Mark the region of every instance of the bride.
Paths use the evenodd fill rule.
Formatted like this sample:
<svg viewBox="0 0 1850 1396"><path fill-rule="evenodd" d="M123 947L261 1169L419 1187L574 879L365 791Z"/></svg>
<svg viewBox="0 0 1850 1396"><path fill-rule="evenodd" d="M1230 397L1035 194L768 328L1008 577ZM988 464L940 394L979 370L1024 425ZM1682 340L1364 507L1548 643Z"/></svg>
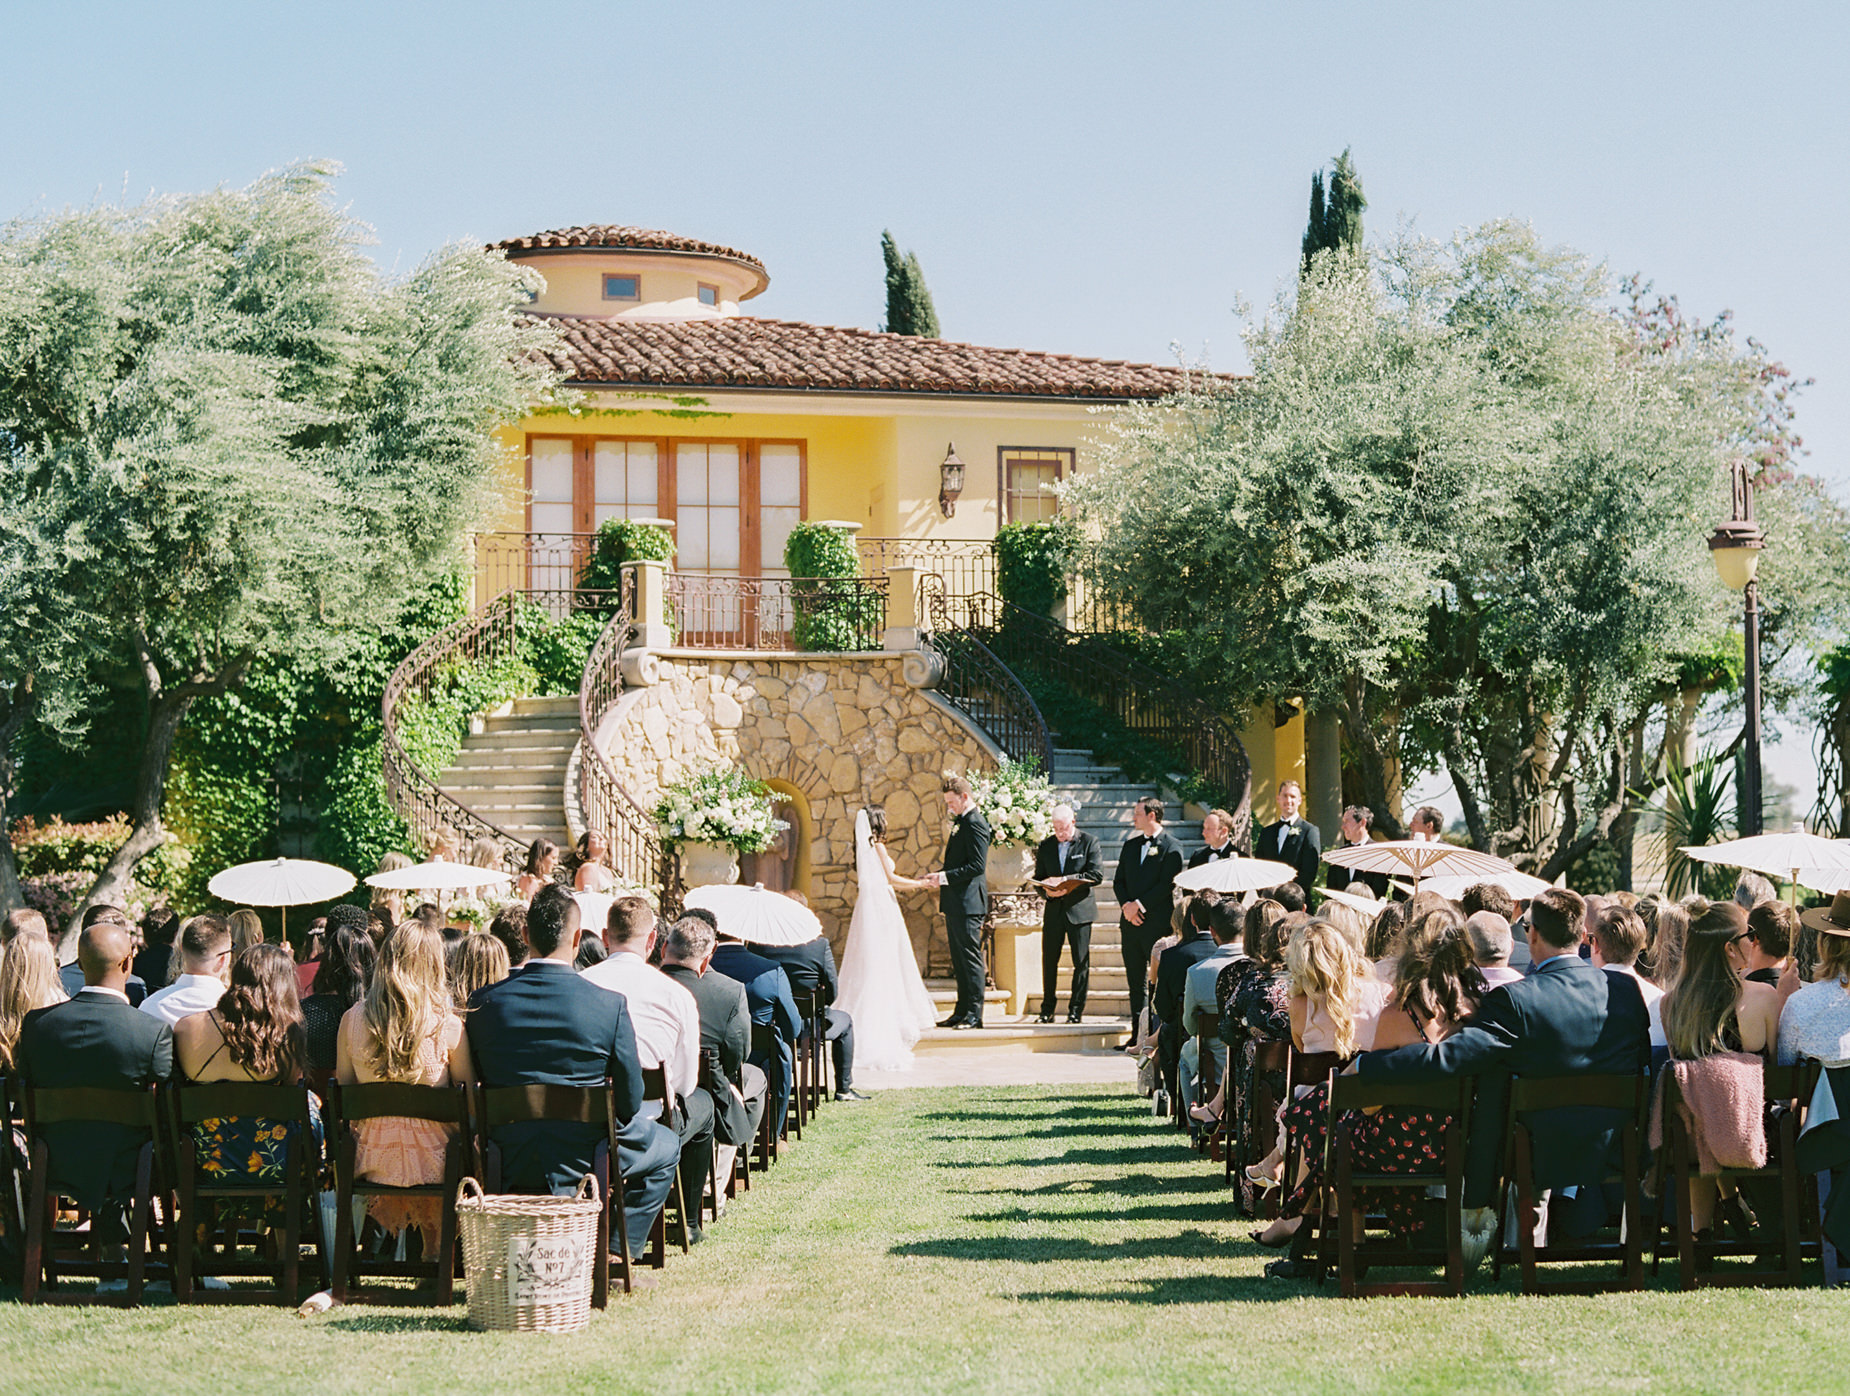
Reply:
<svg viewBox="0 0 1850 1396"><path fill-rule="evenodd" d="M855 1026L857 1064L874 1069L899 1070L912 1066L912 1047L924 1030L935 1024L937 1010L919 972L895 888L916 889L927 884L898 876L886 844L886 817L883 808L876 806L858 811L855 821L856 864L859 889L839 971L839 991L834 1005L850 1014Z"/></svg>

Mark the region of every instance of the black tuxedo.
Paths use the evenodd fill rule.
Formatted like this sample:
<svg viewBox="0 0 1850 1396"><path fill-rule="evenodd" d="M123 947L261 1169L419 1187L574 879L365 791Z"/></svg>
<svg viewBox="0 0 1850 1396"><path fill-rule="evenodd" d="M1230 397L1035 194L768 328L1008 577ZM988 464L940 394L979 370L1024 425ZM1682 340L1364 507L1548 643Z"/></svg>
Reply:
<svg viewBox="0 0 1850 1396"><path fill-rule="evenodd" d="M1159 1063L1168 1087L1172 1092L1177 1089L1181 1049L1188 1035L1182 1029L1182 1015L1188 971L1215 952L1217 945L1209 934L1185 934L1180 941L1163 952L1158 962L1156 980L1151 993L1152 1009L1160 1023L1158 1035Z"/></svg>
<svg viewBox="0 0 1850 1396"><path fill-rule="evenodd" d="M1289 821L1281 821L1265 827L1260 836L1255 857L1289 863L1296 871L1295 880L1307 896L1316 885L1316 876L1321 859L1320 831L1317 826L1299 817Z"/></svg>
<svg viewBox="0 0 1850 1396"><path fill-rule="evenodd" d="M1082 1016L1089 988L1089 947L1092 926L1096 918L1096 900L1092 889L1103 881L1102 856L1095 836L1077 829L1066 850L1064 863L1058 840L1051 835L1037 847L1034 872L1036 881L1059 876L1079 877L1084 885L1062 897L1047 897L1043 912L1043 995L1039 1014L1051 1017L1057 995L1057 973L1063 945L1070 943L1072 949L1073 975L1069 1001L1069 1017Z"/></svg>
<svg viewBox="0 0 1850 1396"><path fill-rule="evenodd" d="M940 888L939 903L945 920L959 997L951 1019L981 1026L986 976L981 943L981 927L988 910L987 857L993 832L974 805L956 818L946 846L943 863L945 885Z"/></svg>
<svg viewBox="0 0 1850 1396"><path fill-rule="evenodd" d="M1628 1073L1647 1069L1650 1058L1649 1018L1636 982L1630 975L1609 974L1570 953L1542 964L1526 978L1490 990L1471 1019L1445 1041L1362 1055L1358 1068L1362 1074L1411 1078L1464 1074L1479 1076L1469 1144L1465 1204L1474 1207L1492 1204L1502 1147L1510 1075L1543 1077L1579 1073ZM1536 1184L1540 1187L1597 1186L1605 1179L1618 1121L1611 1111L1569 1109L1536 1113L1528 1122L1534 1137Z"/></svg>
<svg viewBox="0 0 1850 1396"><path fill-rule="evenodd" d="M1387 898L1390 888L1389 874L1377 872L1364 872L1330 862L1325 887L1332 890L1345 891L1352 882L1360 882L1367 886L1378 901ZM1339 842L1337 848L1353 846Z"/></svg>
<svg viewBox="0 0 1850 1396"><path fill-rule="evenodd" d="M1144 1005L1149 955L1157 940L1170 933L1174 896L1174 878L1184 869L1181 846L1165 828L1152 836L1134 835L1124 844L1112 884L1121 909L1134 901L1140 903L1144 912L1142 925L1133 925L1120 914L1120 937L1128 984L1133 1026Z"/></svg>
<svg viewBox="0 0 1850 1396"><path fill-rule="evenodd" d="M751 1016L745 987L737 981L710 968L704 976L687 966L665 962L661 971L689 990L695 999L701 1027L702 1082L714 1099L716 1136L722 1144L743 1145L754 1137L763 1110L766 1080L760 1068L752 1068L756 1090L748 1089L746 1075L750 1045Z"/></svg>
<svg viewBox="0 0 1850 1396"><path fill-rule="evenodd" d="M1216 849L1205 845L1189 857L1186 867L1193 868L1213 862L1236 858L1240 855L1231 837L1223 847Z"/></svg>
<svg viewBox="0 0 1850 1396"><path fill-rule="evenodd" d="M18 1070L30 1087L48 1089L92 1087L132 1090L172 1079L175 1058L171 1027L105 992L81 992L69 1001L34 1011L24 1020L17 1051ZM52 1188L95 1211L107 1200L125 1201L134 1194L137 1157L150 1135L144 1130L104 1123L46 1123L38 1131L49 1147Z"/></svg>
<svg viewBox="0 0 1850 1396"><path fill-rule="evenodd" d="M598 1086L610 1081L618 1126L618 1149L632 1254L640 1254L670 1188L682 1146L668 1125L640 1116L645 1092L634 1032L625 998L580 978L569 963L535 957L516 969L507 978L477 990L471 997L465 1023L476 1074L488 1088L536 1084ZM511 1192L566 1194L575 1191L605 1133L602 1124L535 1121L500 1126L493 1136L502 1153L502 1185Z"/></svg>
<svg viewBox="0 0 1850 1396"><path fill-rule="evenodd" d="M853 1023L850 1015L832 1006L838 992L837 970L830 943L824 935L795 946L757 945L757 953L783 966L795 997L809 999L817 1005L825 1021L825 1037L830 1042L837 1090L850 1090L852 1083L854 1048Z"/></svg>

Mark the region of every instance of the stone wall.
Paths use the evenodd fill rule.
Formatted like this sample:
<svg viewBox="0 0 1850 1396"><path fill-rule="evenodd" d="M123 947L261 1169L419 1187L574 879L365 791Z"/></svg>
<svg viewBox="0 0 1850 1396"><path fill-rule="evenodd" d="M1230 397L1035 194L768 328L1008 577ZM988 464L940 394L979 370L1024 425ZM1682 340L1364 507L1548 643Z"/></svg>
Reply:
<svg viewBox="0 0 1850 1396"><path fill-rule="evenodd" d="M881 804L889 817L889 848L901 875L915 876L938 866L948 828L939 785L944 772L994 770L999 754L986 737L940 697L907 683L905 655L732 656L655 654L650 685L626 691L613 712L603 741L618 775L645 806L652 806L663 787L714 760L735 761L754 778L785 782L804 793L812 820L807 893L839 956L857 894L852 824L863 805ZM944 965L944 930L933 891L913 891L900 897L922 970L932 949Z"/></svg>

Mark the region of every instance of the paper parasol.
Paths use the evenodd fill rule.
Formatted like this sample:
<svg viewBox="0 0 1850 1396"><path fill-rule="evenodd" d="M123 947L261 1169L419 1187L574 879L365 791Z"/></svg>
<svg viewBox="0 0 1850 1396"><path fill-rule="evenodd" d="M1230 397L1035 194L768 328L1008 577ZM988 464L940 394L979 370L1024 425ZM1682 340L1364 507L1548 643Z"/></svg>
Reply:
<svg viewBox="0 0 1850 1396"><path fill-rule="evenodd" d="M1269 889L1294 880L1297 874L1294 866L1273 860L1238 857L1205 863L1188 869L1177 875L1174 884L1177 888L1189 891L1212 890L1223 893L1239 893Z"/></svg>
<svg viewBox="0 0 1850 1396"><path fill-rule="evenodd" d="M821 922L809 908L778 892L768 891L760 884L749 886L714 884L690 890L683 903L688 907L710 910L718 919L721 932L749 943L774 946L801 945L813 940L822 934Z"/></svg>

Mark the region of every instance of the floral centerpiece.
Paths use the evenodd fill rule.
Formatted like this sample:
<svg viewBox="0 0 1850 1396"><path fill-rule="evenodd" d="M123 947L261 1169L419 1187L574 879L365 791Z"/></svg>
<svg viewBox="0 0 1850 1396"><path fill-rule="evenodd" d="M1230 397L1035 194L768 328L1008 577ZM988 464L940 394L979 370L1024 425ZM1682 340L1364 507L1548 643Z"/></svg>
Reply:
<svg viewBox="0 0 1850 1396"><path fill-rule="evenodd" d="M490 912L483 901L473 896L469 896L453 902L449 906L447 914L450 924L461 924L466 923L478 931L484 928L491 919Z"/></svg>
<svg viewBox="0 0 1850 1396"><path fill-rule="evenodd" d="M736 854L765 852L788 825L773 816L774 803L769 788L734 767L712 766L666 789L653 814L663 839L682 850L682 880L690 887L737 881L739 871Z"/></svg>
<svg viewBox="0 0 1850 1396"><path fill-rule="evenodd" d="M992 830L992 845L1004 847L1036 845L1052 832L1051 813L1054 802L1050 786L1035 760L1017 761L1005 757L996 771L988 777L972 779L973 800Z"/></svg>

